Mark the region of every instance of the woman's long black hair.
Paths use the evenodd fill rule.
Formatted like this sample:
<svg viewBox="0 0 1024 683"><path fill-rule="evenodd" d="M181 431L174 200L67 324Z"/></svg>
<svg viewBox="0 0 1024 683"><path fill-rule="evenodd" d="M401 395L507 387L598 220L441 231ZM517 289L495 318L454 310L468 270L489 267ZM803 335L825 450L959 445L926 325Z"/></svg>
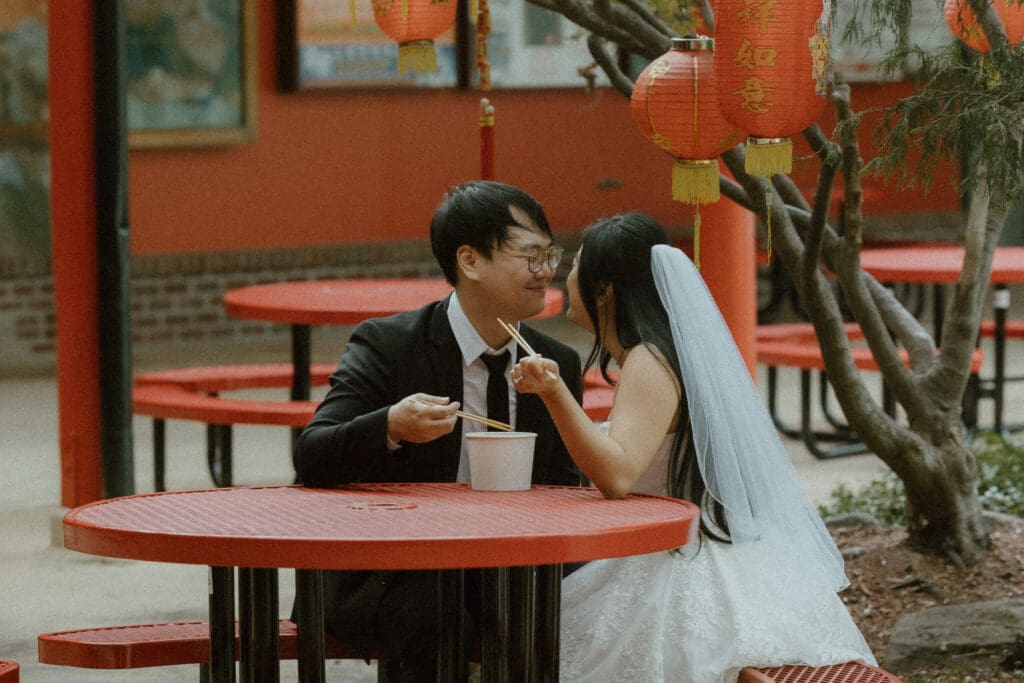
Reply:
<svg viewBox="0 0 1024 683"><path fill-rule="evenodd" d="M651 248L656 245L669 243L666 233L657 221L643 213L630 213L602 219L589 226L584 232L577 272L580 297L595 330L595 341L584 370L597 364L607 382L615 384L607 372L612 355L602 346L605 333L598 322L597 299L609 284L614 294L616 334L625 350L642 343L656 351L655 355L665 363L679 382L680 392L678 412L680 424L673 442L669 460L667 489L669 495L694 502L707 508L702 516L701 529L708 535L719 540L727 540L728 529L723 508L706 494L706 485L700 473L689 428L689 415L681 370L667 314L658 294L651 267ZM708 513L717 530L712 530L705 519Z"/></svg>

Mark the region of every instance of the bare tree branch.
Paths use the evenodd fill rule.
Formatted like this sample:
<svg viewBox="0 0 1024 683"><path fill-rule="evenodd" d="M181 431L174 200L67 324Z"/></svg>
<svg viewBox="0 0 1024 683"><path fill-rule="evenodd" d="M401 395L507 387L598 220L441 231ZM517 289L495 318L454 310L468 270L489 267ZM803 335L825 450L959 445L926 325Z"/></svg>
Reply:
<svg viewBox="0 0 1024 683"><path fill-rule="evenodd" d="M699 0L700 10L701 15L711 34L714 35L715 17L713 8L710 0Z"/></svg>
<svg viewBox="0 0 1024 683"><path fill-rule="evenodd" d="M671 39L624 6L619 4L607 6L607 12L601 13L591 4L578 0L527 0L533 4L559 13L586 30L599 35L630 51L651 59L665 53L671 46Z"/></svg>
<svg viewBox="0 0 1024 683"><path fill-rule="evenodd" d="M627 98L631 97L634 85L633 80L620 69L616 59L612 53L606 40L596 34L590 33L587 39L588 48L598 65L607 75L612 86Z"/></svg>
<svg viewBox="0 0 1024 683"><path fill-rule="evenodd" d="M618 0L658 31L671 38L677 35L658 18L642 0ZM604 13L600 5L608 6L607 0L595 0L599 13Z"/></svg>

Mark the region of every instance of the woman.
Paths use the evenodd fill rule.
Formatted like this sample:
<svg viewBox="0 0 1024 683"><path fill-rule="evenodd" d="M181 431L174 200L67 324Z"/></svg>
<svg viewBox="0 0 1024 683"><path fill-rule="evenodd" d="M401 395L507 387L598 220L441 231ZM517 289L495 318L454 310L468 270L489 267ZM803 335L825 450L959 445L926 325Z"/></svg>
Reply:
<svg viewBox="0 0 1024 683"><path fill-rule="evenodd" d="M617 498L633 492L669 495L697 502L702 509L699 539L676 551L591 562L563 580L561 673L564 680L627 681L734 682L743 666L818 665L859 660L874 664L873 656L836 592L848 584L839 552L798 482L792 465L725 324L698 272L683 253L669 246L663 228L647 215L631 214L601 220L588 228L568 279L568 319L596 334L588 367L597 361L604 374L613 358L621 370L608 424L590 422L561 381L546 374L556 366L545 358L523 358L511 372L517 390L541 395L578 467L606 497Z"/></svg>

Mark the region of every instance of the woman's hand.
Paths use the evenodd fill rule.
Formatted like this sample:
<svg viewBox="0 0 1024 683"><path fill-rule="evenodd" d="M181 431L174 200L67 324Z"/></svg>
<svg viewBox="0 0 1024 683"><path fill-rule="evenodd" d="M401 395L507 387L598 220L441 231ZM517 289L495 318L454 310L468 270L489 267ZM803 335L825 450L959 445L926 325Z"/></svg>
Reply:
<svg viewBox="0 0 1024 683"><path fill-rule="evenodd" d="M559 368L556 362L539 356L523 357L512 369L511 374L513 385L519 393L534 393L542 396L555 392L562 383L559 374Z"/></svg>

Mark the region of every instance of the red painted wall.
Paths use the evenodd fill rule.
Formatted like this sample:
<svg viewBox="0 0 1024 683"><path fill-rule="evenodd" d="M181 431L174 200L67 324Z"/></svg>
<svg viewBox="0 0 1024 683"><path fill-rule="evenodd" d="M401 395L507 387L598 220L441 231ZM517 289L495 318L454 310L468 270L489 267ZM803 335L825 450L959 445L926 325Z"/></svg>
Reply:
<svg viewBox="0 0 1024 683"><path fill-rule="evenodd" d="M448 91L343 91L293 94L275 91L275 30L272 3L259 3L258 30L259 79L257 137L253 144L215 149L136 150L130 154L131 240L133 254L271 248L426 237L431 212L449 185L479 176L479 93ZM579 90L495 91L489 96L496 108L496 178L522 187L542 200L555 230L577 230L601 215L635 209L647 211L669 225L689 224L693 212L670 199L670 158L645 139L632 123L627 100L611 89L589 93ZM899 202L900 207L935 207L935 196L926 202ZM611 179L622 183L617 189L598 190L598 182ZM859 88L875 98L876 88ZM955 198L937 202L955 207Z"/></svg>

